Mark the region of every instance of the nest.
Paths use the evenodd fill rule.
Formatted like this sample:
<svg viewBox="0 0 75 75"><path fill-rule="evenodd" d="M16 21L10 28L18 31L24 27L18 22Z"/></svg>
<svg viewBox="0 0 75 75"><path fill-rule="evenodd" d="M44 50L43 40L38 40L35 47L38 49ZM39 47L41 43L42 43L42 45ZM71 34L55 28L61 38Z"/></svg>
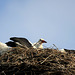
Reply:
<svg viewBox="0 0 75 75"><path fill-rule="evenodd" d="M6 53L0 56L0 75L22 75L20 74L25 75L75 75L75 53L71 52L73 53L69 53L69 51L68 51L65 53L63 53L57 50L53 49L43 49L39 50L31 48L27 49L19 47L15 47L17 48L12 48L12 50L10 50Z"/></svg>

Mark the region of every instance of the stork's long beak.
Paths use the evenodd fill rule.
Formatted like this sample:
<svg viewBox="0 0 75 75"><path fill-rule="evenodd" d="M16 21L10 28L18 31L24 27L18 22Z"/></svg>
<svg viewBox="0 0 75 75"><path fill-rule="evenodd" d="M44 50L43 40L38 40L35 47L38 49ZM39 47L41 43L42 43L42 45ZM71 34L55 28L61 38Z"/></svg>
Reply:
<svg viewBox="0 0 75 75"><path fill-rule="evenodd" d="M44 40L42 40L42 43L48 43Z"/></svg>

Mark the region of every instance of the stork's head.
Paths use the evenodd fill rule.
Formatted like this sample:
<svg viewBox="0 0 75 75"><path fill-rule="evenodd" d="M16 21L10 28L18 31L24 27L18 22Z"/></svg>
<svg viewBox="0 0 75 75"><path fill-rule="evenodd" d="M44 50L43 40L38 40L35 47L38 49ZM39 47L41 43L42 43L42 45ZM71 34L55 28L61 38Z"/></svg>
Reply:
<svg viewBox="0 0 75 75"><path fill-rule="evenodd" d="M39 41L41 43L47 43L45 40L41 38Z"/></svg>
<svg viewBox="0 0 75 75"><path fill-rule="evenodd" d="M37 43L33 44L34 47L38 49L43 49L42 43L48 43L43 39L39 39L39 41Z"/></svg>

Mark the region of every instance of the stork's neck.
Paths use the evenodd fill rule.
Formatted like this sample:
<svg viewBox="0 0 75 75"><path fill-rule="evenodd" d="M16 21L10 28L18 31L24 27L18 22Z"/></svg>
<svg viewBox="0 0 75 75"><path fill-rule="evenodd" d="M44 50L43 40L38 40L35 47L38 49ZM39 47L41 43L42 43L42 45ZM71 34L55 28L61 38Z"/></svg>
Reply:
<svg viewBox="0 0 75 75"><path fill-rule="evenodd" d="M42 43L40 42L38 42L34 44L35 48L43 49Z"/></svg>
<svg viewBox="0 0 75 75"><path fill-rule="evenodd" d="M43 49L42 43L39 45L39 49Z"/></svg>

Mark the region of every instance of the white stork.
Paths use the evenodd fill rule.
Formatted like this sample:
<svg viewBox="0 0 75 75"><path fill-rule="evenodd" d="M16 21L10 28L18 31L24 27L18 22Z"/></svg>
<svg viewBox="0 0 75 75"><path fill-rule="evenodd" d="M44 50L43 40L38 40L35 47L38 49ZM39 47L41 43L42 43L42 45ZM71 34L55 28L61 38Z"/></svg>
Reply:
<svg viewBox="0 0 75 75"><path fill-rule="evenodd" d="M22 46L29 48L32 47L38 49L43 49L42 43L43 44L44 43L48 43L43 39L41 39L37 42L33 44L25 38L13 37L11 37L10 40L13 40L5 43L0 42L0 55L1 55L6 52L13 47Z"/></svg>
<svg viewBox="0 0 75 75"><path fill-rule="evenodd" d="M0 43L0 55L1 55L6 52L10 49L12 48L10 47L9 47L5 44L1 42Z"/></svg>
<svg viewBox="0 0 75 75"><path fill-rule="evenodd" d="M42 43L43 44L44 43L48 43L43 39L39 39L39 41L35 43L32 44L32 43L25 38L13 37L11 37L10 40L13 40L6 43L6 44L11 47L22 46L28 47L28 48L32 47L38 49L43 49Z"/></svg>

